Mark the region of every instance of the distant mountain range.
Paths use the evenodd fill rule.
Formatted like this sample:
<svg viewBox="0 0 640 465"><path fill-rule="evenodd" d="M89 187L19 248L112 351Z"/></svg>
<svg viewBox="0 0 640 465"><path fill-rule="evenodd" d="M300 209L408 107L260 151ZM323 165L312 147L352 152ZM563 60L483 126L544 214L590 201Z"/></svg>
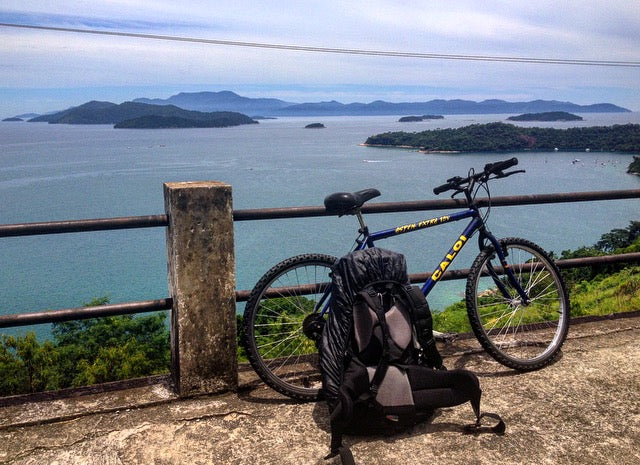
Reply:
<svg viewBox="0 0 640 465"><path fill-rule="evenodd" d="M111 124L129 127L214 127L218 126L256 123L250 118L292 116L349 116L404 115L510 114L556 112L591 113L606 113L629 112L630 110L608 103L600 103L589 105L579 105L569 102L538 100L526 102L510 102L495 99L478 102L458 99L452 100L437 99L424 102L393 103L379 100L369 103L353 103L345 104L335 101L311 103L295 103L273 98L247 98L230 91L212 92L180 93L165 99L140 98L120 104L92 101L63 111L31 118L29 122L45 122L61 124Z"/></svg>
<svg viewBox="0 0 640 465"><path fill-rule="evenodd" d="M272 98L253 98L243 97L231 91L215 92L180 93L165 99L157 99L139 98L134 100L134 102L157 105L173 105L185 109L205 112L222 111L236 111L254 116L259 115L272 116L281 109L295 105L294 103Z"/></svg>
<svg viewBox="0 0 640 465"><path fill-rule="evenodd" d="M393 103L380 100L369 103L353 103L345 104L335 101L312 103L293 103L277 99L263 98L247 98L230 91L212 92L181 93L165 99L136 99L135 102L162 105L174 105L185 109L201 111L236 111L253 116L346 116L432 114L448 115L459 114L491 114L534 113L556 111L587 113L630 112L630 110L608 103L601 103L589 105L580 105L569 102L538 100L526 102L510 102L495 99L478 102L466 100L445 100L439 99L422 102Z"/></svg>

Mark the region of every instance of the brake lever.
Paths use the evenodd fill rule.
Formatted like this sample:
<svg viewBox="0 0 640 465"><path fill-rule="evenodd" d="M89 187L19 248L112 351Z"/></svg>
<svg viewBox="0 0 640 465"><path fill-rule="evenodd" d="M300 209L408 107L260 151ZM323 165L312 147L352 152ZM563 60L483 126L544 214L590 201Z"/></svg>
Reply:
<svg viewBox="0 0 640 465"><path fill-rule="evenodd" d="M495 176L495 179L508 177L509 176L520 173L524 173L527 171L523 169L524 170L517 170L505 173L503 172L500 173Z"/></svg>
<svg viewBox="0 0 640 465"><path fill-rule="evenodd" d="M456 188L452 194L451 194L450 198L453 199L454 199L454 197L464 192L464 189L460 188Z"/></svg>

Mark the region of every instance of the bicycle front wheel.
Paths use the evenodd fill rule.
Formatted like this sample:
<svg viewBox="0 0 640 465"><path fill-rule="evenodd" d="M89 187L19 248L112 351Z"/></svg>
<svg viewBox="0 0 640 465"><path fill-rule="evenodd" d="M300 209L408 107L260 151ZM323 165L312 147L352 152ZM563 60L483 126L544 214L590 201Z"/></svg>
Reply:
<svg viewBox="0 0 640 465"><path fill-rule="evenodd" d="M554 262L543 249L528 240L516 238L509 238L499 240L508 264L528 298L528 302L523 299L508 278L493 247L488 247L477 256L471 268L466 287L466 302L468 315L473 331L483 347L494 359L508 367L522 371L536 370L550 364L559 354L569 328L569 299L563 280Z"/></svg>
<svg viewBox="0 0 640 465"><path fill-rule="evenodd" d="M252 291L246 305L243 318L243 343L252 366L263 381L278 392L299 400L314 400L318 399L321 382L317 349L315 341L305 335L303 325L308 329L310 325L317 324L315 320L319 313L329 302L330 273L337 258L321 254L304 254L287 259L274 266L260 279Z"/></svg>

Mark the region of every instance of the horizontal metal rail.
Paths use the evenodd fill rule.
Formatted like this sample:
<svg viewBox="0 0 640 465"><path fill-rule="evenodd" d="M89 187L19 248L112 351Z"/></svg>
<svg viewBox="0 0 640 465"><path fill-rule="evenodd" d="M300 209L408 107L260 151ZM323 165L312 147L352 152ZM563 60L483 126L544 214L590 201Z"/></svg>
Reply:
<svg viewBox="0 0 640 465"><path fill-rule="evenodd" d="M613 200L640 198L640 189L633 189L629 190L620 190L589 192L538 194L484 198L475 199L479 207L493 206L510 206L540 204ZM466 199L446 199L444 200L426 200L416 201L371 203L364 205L362 209L362 213L384 213L417 211L444 210L467 207ZM234 221L240 221L307 217L330 216L323 207L306 206L264 209L247 209L234 211Z"/></svg>
<svg viewBox="0 0 640 465"><path fill-rule="evenodd" d="M70 309L54 310L0 316L0 328L52 323L93 318L123 315L168 310L172 309L172 300L171 298L157 300L133 302L125 303L83 307Z"/></svg>
<svg viewBox="0 0 640 465"><path fill-rule="evenodd" d="M165 227L169 224L167 214L109 218L0 225L0 237L10 237L110 230L158 227ZM486 198L476 199L479 206L510 206L540 204L613 200L640 198L640 189L546 194L493 197L490 201ZM233 221L241 221L331 216L322 205L293 207L251 209L233 210ZM439 210L462 208L466 207L466 201L461 199L447 199L398 202L384 202L367 204L361 209L365 213L382 213Z"/></svg>
<svg viewBox="0 0 640 465"><path fill-rule="evenodd" d="M156 215L78 220L0 225L0 237L12 237L97 231L160 227L165 227L169 224L167 215ZM87 307L16 314L0 316L0 328L50 323L90 318L167 310L172 308L172 298ZM640 189L606 191L524 195L495 197L490 200L491 206L509 206L573 202L583 202L640 198ZM323 207L311 206L295 207L234 210L233 215L234 221L240 221L330 216ZM398 202L384 202L365 205L361 210L365 213L382 213L439 210L466 207L466 201L457 199ZM560 268L584 267L603 264L640 262L640 253L627 254L560 260L556 261ZM441 279L463 279L468 275L469 269L448 270ZM411 282L424 282L429 278L430 272L410 275ZM236 301L241 302L249 300L250 290L237 290ZM488 206L489 198L476 199L479 206Z"/></svg>
<svg viewBox="0 0 640 465"><path fill-rule="evenodd" d="M167 215L151 215L149 216L139 216L96 219L44 222L0 225L0 237L8 237L40 235L97 231L127 229L158 227L166 227L168 223Z"/></svg>

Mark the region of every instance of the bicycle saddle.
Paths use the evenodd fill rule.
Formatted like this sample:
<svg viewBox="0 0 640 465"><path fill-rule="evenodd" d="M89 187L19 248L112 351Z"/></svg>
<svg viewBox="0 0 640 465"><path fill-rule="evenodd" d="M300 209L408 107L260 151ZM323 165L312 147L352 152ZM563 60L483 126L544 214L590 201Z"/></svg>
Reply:
<svg viewBox="0 0 640 465"><path fill-rule="evenodd" d="M354 214L356 210L362 206L365 202L381 195L381 194L377 189L371 188L366 189L351 193L343 192L339 192L328 195L324 200L324 204L327 212L333 214L340 216L348 214Z"/></svg>

